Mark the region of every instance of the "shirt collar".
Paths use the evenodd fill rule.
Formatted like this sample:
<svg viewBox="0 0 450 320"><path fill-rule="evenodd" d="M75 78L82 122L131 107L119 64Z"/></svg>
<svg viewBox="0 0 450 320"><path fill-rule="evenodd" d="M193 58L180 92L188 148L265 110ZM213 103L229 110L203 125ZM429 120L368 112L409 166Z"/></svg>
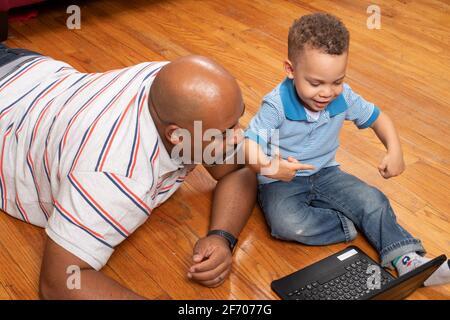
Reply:
<svg viewBox="0 0 450 320"><path fill-rule="evenodd" d="M181 159L175 159L171 158L160 137L157 131L156 131L158 135L158 143L160 148L159 163L159 175L160 177L168 173L177 171L178 170L184 168L184 166L181 162Z"/></svg>
<svg viewBox="0 0 450 320"><path fill-rule="evenodd" d="M180 169L184 168L181 159L173 159L170 155L166 148L158 131L155 124L150 112L148 108L144 108L145 115L147 115L148 122L150 126L151 130L156 137L156 139L159 149L158 161L159 163L159 178L168 173L174 172ZM148 102L144 104L144 105L148 105Z"/></svg>
<svg viewBox="0 0 450 320"><path fill-rule="evenodd" d="M304 105L301 103L296 91L293 79L286 78L280 85L280 94L284 111L286 118L290 120L301 121L308 121ZM348 106L344 98L342 93L328 105L325 110L328 111L330 117L333 117L347 110Z"/></svg>

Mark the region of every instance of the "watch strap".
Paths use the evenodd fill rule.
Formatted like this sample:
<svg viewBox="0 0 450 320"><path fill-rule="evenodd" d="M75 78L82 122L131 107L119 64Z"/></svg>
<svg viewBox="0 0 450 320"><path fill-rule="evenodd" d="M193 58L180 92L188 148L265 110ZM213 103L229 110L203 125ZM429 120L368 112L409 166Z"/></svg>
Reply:
<svg viewBox="0 0 450 320"><path fill-rule="evenodd" d="M216 230L210 230L207 235L207 236L214 235L218 235L224 238L229 241L230 250L233 252L238 240L230 233L226 231L222 230L214 229Z"/></svg>

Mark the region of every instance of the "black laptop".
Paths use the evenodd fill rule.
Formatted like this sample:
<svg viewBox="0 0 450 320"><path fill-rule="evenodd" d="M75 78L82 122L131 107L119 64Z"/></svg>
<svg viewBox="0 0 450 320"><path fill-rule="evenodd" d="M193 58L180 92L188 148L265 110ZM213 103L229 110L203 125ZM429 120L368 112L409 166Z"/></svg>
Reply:
<svg viewBox="0 0 450 320"><path fill-rule="evenodd" d="M400 277L396 278L386 271L359 248L355 246L350 246L345 249L296 272L272 282L271 287L282 299L293 300L351 300L384 299L396 300L405 298L418 288L422 286L425 280L447 259L444 254L426 263L412 271Z"/></svg>

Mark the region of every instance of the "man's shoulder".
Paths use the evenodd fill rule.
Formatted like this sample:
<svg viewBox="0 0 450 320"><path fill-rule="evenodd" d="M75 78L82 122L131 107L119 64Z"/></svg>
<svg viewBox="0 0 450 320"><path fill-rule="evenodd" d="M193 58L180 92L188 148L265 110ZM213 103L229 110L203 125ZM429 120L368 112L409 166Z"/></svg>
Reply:
<svg viewBox="0 0 450 320"><path fill-rule="evenodd" d="M131 67L137 67L139 68L140 66L147 67L146 69L147 69L149 73L152 73L156 71L159 71L161 68L170 63L170 61L146 61L148 62L143 62L135 65Z"/></svg>

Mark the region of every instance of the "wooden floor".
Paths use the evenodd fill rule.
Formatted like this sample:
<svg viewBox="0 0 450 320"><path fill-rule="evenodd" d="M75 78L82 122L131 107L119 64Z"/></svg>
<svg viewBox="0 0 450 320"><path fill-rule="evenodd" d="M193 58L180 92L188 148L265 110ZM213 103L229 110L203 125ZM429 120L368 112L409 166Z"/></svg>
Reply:
<svg viewBox="0 0 450 320"><path fill-rule="evenodd" d="M278 1L263 0L163 1L92 1L82 2L81 30L67 30L66 25L66 6L59 4L45 5L40 9L38 18L25 22L10 23L10 37L6 44L15 47L25 47L68 62L80 70L88 72L104 71L150 60L168 60L191 53L210 56L225 66L238 78L248 107L242 121L245 126L258 109L261 98L283 78L282 61L286 54L287 31L293 19L314 11L328 11L341 17L351 32L350 58L347 81L355 90L378 105L393 118L401 135L407 167L403 176L384 181L376 168L384 153L383 147L370 130L359 131L351 124L346 124L341 136L342 144L337 156L344 169L384 191L390 199L401 224L414 235L422 239L431 257L443 253L450 257L450 107L450 4L449 0L417 1L369 1L381 6L381 30L369 30L366 26L368 2L356 0ZM206 233L214 183L203 168L197 168L173 197L153 213L148 222L118 248L103 272L142 295L155 299L278 299L269 287L272 280L295 271L344 248L345 244L322 247L313 247L271 239L260 209L256 208L240 239L231 276L219 289L207 289L189 281L186 275L195 241ZM42 230L0 214L0 299L36 299L44 235ZM450 286L418 289L409 299L450 299ZM361 235L354 242L376 259L376 253Z"/></svg>

